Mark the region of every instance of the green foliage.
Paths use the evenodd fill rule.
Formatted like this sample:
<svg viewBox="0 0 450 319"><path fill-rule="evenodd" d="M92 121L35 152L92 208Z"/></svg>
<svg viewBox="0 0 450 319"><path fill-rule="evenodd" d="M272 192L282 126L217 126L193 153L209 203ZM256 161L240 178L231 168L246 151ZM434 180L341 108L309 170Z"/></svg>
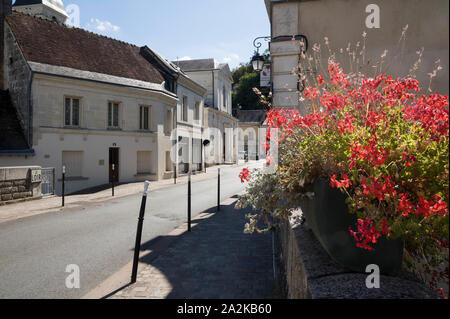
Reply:
<svg viewBox="0 0 450 319"><path fill-rule="evenodd" d="M246 63L241 63L240 66L232 71L232 75L234 84L234 90L232 98L233 102L233 108L237 108L239 105L245 110L249 110L262 109L264 105L260 102L261 97L254 93L253 89L256 88L260 90L260 74L254 71L252 66L250 62ZM268 50L262 55L268 64L270 60L270 56Z"/></svg>
<svg viewBox="0 0 450 319"><path fill-rule="evenodd" d="M246 73L241 77L239 82L236 87L238 92L233 95L233 106L237 107L239 104L244 109L252 110L261 108L260 98L254 91L253 93L253 88L259 88L260 75L255 72L250 73Z"/></svg>

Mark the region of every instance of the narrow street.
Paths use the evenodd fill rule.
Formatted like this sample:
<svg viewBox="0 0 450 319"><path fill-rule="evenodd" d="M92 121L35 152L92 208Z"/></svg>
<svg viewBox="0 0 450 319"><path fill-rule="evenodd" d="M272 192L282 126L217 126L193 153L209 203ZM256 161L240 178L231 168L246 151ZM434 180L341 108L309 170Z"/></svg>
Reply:
<svg viewBox="0 0 450 319"><path fill-rule="evenodd" d="M0 224L0 298L80 298L132 260L138 214L142 195L134 195L62 213L50 213ZM163 236L184 223L187 217L187 185L179 185L151 192L148 198L142 243L148 242L159 236ZM194 217L205 210L215 206L217 201L217 179L212 179L193 183L192 211ZM229 168L222 169L221 198L226 199L244 190L244 186L237 177L241 168ZM80 268L81 289L67 289L65 285L66 278L69 274L65 272L67 265L77 264Z"/></svg>

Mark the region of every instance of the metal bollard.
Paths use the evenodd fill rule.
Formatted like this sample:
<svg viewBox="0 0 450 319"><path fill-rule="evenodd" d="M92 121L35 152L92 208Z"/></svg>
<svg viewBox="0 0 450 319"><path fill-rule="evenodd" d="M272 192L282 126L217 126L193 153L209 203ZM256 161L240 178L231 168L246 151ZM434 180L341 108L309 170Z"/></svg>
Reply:
<svg viewBox="0 0 450 319"><path fill-rule="evenodd" d="M66 168L64 165L62 168L62 207L66 206L65 205L65 178Z"/></svg>
<svg viewBox="0 0 450 319"><path fill-rule="evenodd" d="M115 178L115 164L112 164L112 197L116 196L115 195L114 188L115 184L114 186Z"/></svg>
<svg viewBox="0 0 450 319"><path fill-rule="evenodd" d="M177 184L177 167L178 166L174 165L174 184Z"/></svg>
<svg viewBox="0 0 450 319"><path fill-rule="evenodd" d="M192 203L191 198L192 194L191 181L191 171L189 171L188 176L188 231L191 232L191 205Z"/></svg>
<svg viewBox="0 0 450 319"><path fill-rule="evenodd" d="M131 283L135 283L137 279L137 275L139 259L139 255L141 246L141 242L143 226L146 204L148 190L150 183L149 181L146 181L144 185L144 192L142 198L137 230L135 247L133 265L131 281Z"/></svg>
<svg viewBox="0 0 450 319"><path fill-rule="evenodd" d="M220 199L221 198L220 193L220 173L221 171L219 167L218 169L218 188L217 197L218 195L217 200L217 211L220 211L221 210Z"/></svg>

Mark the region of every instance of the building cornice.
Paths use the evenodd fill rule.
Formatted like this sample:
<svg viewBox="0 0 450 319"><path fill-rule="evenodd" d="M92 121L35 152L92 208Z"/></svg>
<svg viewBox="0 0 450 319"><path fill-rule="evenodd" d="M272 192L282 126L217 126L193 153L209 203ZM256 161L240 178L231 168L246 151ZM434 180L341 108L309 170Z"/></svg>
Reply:
<svg viewBox="0 0 450 319"><path fill-rule="evenodd" d="M233 121L238 122L239 122L239 120L230 114L220 110L214 109L209 107L205 107L205 110L209 111L207 112L212 112L216 114L217 115L223 116Z"/></svg>
<svg viewBox="0 0 450 319"><path fill-rule="evenodd" d="M145 90L159 95L169 100L170 103L177 102L178 98L175 94L164 89L163 85L125 78L118 77L109 75L79 70L63 67L50 65L29 61L28 63L31 69L34 73L53 77L57 77L75 80L91 82L107 85L117 86L127 88Z"/></svg>

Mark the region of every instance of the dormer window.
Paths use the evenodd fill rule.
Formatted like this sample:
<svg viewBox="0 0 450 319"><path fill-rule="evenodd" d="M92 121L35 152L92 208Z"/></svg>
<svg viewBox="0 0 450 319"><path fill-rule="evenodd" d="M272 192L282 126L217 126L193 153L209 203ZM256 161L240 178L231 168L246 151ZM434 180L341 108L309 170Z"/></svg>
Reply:
<svg viewBox="0 0 450 319"><path fill-rule="evenodd" d="M170 92L175 93L177 92L175 92L176 90L175 85L175 81L167 79L166 78L165 85L165 89Z"/></svg>

